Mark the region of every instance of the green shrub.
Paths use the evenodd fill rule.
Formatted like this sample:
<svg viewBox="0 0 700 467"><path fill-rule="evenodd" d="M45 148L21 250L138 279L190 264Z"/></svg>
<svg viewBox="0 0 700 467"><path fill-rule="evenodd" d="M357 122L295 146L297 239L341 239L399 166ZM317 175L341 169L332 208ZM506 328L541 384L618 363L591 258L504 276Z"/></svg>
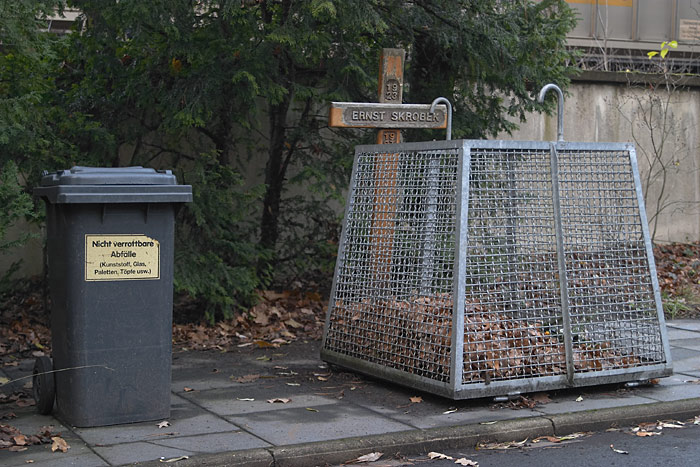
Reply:
<svg viewBox="0 0 700 467"><path fill-rule="evenodd" d="M230 318L236 310L244 309L253 304L257 298L256 290L266 285L268 274L258 274L258 264L267 254L258 248L253 237L253 230L257 220L251 216L252 206L261 195L254 190L245 192L240 175L230 168L219 164L215 156L203 155L196 163L195 168L180 172L179 182L193 185L193 203L184 205L179 213L176 228L175 289L179 292L185 292L199 302L207 319L212 322L219 318Z"/></svg>
<svg viewBox="0 0 700 467"><path fill-rule="evenodd" d="M0 210L0 255L7 253L11 249L22 245L31 237L31 233L23 233L12 239L7 238L8 229L20 219L30 219L34 217L32 198L24 190L20 183L18 171L14 162L8 161L1 167L0 174ZM0 293L7 289L11 276L18 270L19 262L14 262L0 277Z"/></svg>

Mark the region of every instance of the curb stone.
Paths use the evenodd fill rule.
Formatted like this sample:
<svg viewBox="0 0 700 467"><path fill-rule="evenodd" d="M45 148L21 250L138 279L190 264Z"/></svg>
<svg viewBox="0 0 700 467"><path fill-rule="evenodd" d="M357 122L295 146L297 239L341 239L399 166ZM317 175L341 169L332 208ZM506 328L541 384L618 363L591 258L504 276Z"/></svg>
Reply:
<svg viewBox="0 0 700 467"><path fill-rule="evenodd" d="M561 436L580 431L602 431L609 428L635 425L644 422L653 422L663 419L685 420L700 415L700 399L695 398L681 400L658 402L641 405L617 407L578 412L572 412L547 416L553 423L555 435Z"/></svg>
<svg viewBox="0 0 700 467"><path fill-rule="evenodd" d="M378 451L384 453L385 459L398 455L417 455L432 451L439 451L473 446L480 442L507 442L542 436L561 436L581 431L599 431L612 427L627 426L664 419L688 419L700 414L700 399L694 398L676 401L660 402L634 406L618 407L499 421L491 425L475 424L408 431L268 448L260 448L224 453L198 455L176 463L177 467L208 466L231 467L243 466L256 467L302 467L340 464L368 453ZM145 466L163 466L159 461L138 464Z"/></svg>

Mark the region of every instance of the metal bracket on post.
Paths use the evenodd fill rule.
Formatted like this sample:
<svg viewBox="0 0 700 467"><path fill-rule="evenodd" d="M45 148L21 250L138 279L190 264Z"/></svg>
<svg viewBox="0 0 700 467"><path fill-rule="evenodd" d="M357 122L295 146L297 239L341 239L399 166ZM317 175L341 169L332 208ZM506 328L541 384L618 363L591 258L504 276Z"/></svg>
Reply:
<svg viewBox="0 0 700 467"><path fill-rule="evenodd" d="M557 141L564 141L563 134L563 103L564 99L562 91L556 84L551 83L544 86L540 91L538 98L538 103L543 103L546 93L550 90L555 90L557 94L558 101L557 116Z"/></svg>
<svg viewBox="0 0 700 467"><path fill-rule="evenodd" d="M444 103L447 107L446 140L451 140L452 126L452 107L451 103L447 98L443 97L439 97L434 99L431 105L430 110L431 114L435 113L435 108L437 104Z"/></svg>

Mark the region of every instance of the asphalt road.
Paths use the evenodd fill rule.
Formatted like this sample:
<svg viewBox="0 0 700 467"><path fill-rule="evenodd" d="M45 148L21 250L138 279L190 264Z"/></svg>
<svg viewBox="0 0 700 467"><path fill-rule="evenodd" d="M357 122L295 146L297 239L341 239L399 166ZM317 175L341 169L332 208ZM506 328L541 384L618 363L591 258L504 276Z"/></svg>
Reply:
<svg viewBox="0 0 700 467"><path fill-rule="evenodd" d="M454 460L463 459L477 462L480 467L554 467L558 466L575 467L606 466L626 467L653 466L695 466L700 464L700 425L686 424L684 428L662 428L650 427L638 431L660 432L660 435L640 436L626 428L619 431L596 433L569 440L554 443L544 439L532 444L531 439L521 445L510 447L491 445L477 450L473 447L439 453L452 457L452 460L429 459L423 456L386 463L388 465L453 466L457 465ZM379 467L381 460L373 464ZM625 453L614 451L611 445L616 449Z"/></svg>
<svg viewBox="0 0 700 467"><path fill-rule="evenodd" d="M638 427L627 427L614 431L576 434L569 439L565 437L558 441L555 439L521 440L510 443L486 444L477 448L471 446L456 450L447 450L432 454L433 460L427 455L403 457L399 459L390 459L383 456L374 462L368 463L361 461L357 464L371 467L394 467L410 465L442 467L462 465L484 467L609 467L645 467L660 466L687 467L700 465L700 425L694 425L687 420L683 428L662 427L659 431L658 424ZM660 434L638 436L639 431ZM438 454L452 459L437 458ZM665 423L675 424L672 420Z"/></svg>

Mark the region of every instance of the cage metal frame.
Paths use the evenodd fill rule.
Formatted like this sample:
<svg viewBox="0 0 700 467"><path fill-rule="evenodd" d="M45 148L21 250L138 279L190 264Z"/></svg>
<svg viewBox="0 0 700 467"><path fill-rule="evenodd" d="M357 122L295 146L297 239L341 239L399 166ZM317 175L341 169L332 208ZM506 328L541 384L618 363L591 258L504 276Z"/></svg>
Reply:
<svg viewBox="0 0 700 467"><path fill-rule="evenodd" d="M356 147L355 156L343 223L329 306L324 328L321 358L326 362L406 386L454 399L465 399L643 380L668 376L672 373L671 355L666 331L659 287L653 255L634 145L627 143L588 143L559 141L553 142L490 140L448 140L386 145L366 145ZM355 207L351 201L356 189L359 155L366 153L401 154L427 151L456 152L458 159L456 181L455 257L451 291L453 299L449 357L449 381L440 381L373 362L328 348L329 327L337 291L339 274L345 266L349 217ZM566 374L524 377L499 381L464 382L465 309L470 183L472 156L474 150L508 150L549 152L556 241L556 248L566 360ZM573 363L571 320L568 304L568 290L560 204L559 153L568 152L606 152L615 151L628 153L641 227L658 327L662 357L656 362L625 368L608 369L592 372L576 372Z"/></svg>

